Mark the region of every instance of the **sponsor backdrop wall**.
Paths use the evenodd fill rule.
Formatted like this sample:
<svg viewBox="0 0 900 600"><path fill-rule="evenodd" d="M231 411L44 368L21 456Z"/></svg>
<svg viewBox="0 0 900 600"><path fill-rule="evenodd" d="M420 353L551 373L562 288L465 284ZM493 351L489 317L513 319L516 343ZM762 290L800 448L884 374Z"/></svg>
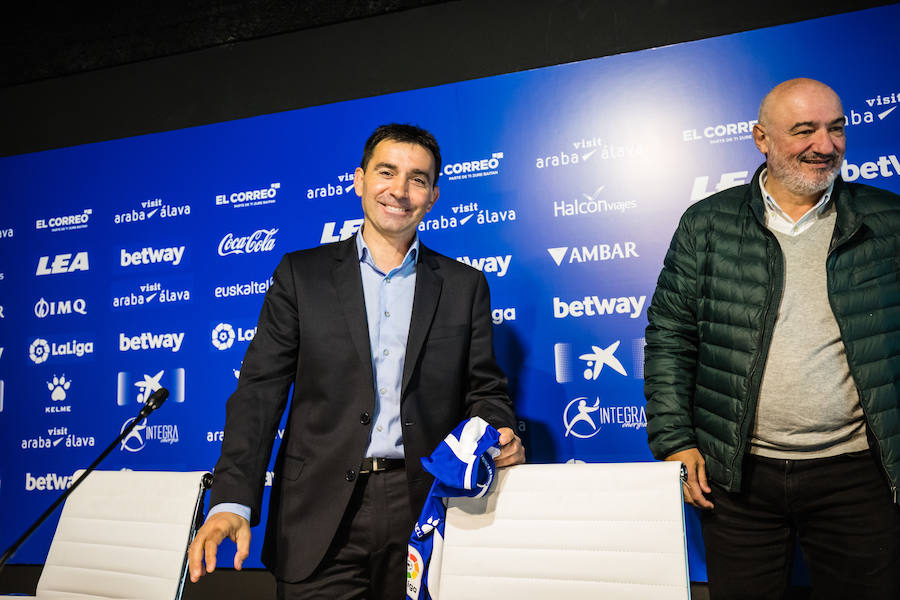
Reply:
<svg viewBox="0 0 900 600"><path fill-rule="evenodd" d="M173 392L167 404L130 435L104 463L104 469L212 469L221 445L225 401L235 385L272 272L284 252L347 238L360 226L361 211L351 183L365 137L378 124L390 121L415 122L433 130L442 146L441 198L419 228L424 244L485 272L491 287L496 352L511 381L531 462L648 461L641 367L646 311L672 231L685 207L719 189L747 182L761 160L749 136L760 99L775 83L798 75L829 82L844 99L848 142L843 178L900 191L900 71L894 59L900 11L897 5L752 32L462 83L183 130L1 159L3 198L0 229L0 547L6 547L130 420L148 395L161 385ZM687 515L692 580L706 580L699 530L692 508ZM43 563L53 528L48 523L15 557L21 563ZM259 566L260 529L248 565Z"/></svg>

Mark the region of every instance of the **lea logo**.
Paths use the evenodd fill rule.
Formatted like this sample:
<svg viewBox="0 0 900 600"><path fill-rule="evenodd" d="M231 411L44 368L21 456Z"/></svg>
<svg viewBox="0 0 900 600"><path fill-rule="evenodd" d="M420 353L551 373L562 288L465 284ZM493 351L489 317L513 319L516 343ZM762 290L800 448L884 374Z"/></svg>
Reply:
<svg viewBox="0 0 900 600"><path fill-rule="evenodd" d="M52 256L40 256L35 275L37 276L66 273L71 273L77 271L87 271L90 269L88 251L82 251L75 253L65 253Z"/></svg>
<svg viewBox="0 0 900 600"><path fill-rule="evenodd" d="M365 220L361 219L353 219L351 220L346 220L341 227L338 235L335 235L336 222L325 222L320 242L322 244L340 241L348 239L359 230Z"/></svg>

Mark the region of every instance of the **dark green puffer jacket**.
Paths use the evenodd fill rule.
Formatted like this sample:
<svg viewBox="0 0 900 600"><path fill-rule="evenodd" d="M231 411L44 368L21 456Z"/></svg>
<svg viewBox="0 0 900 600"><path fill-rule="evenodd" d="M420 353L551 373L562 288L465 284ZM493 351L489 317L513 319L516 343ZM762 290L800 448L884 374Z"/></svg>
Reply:
<svg viewBox="0 0 900 600"><path fill-rule="evenodd" d="M747 447L764 368L783 287L783 255L775 236L765 227L764 206L758 181L761 166L749 184L722 191L687 208L674 235L648 313L645 355L645 390L650 450L659 459L695 446L703 454L709 478L730 491L740 490L742 458ZM832 192L837 211L835 230L826 262L829 298L846 349L849 368L855 382L870 432L877 441L882 464L895 494L900 481L900 196L870 186L844 183L839 177Z"/></svg>

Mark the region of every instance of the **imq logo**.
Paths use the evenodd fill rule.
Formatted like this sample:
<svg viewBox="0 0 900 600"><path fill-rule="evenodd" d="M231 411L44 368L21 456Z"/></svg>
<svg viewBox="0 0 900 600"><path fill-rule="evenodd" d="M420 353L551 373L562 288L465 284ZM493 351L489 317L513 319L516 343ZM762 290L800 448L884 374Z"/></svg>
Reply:
<svg viewBox="0 0 900 600"><path fill-rule="evenodd" d="M55 255L41 256L39 259L36 271L36 276L51 275L76 272L77 271L88 271L90 268L88 252L86 250L74 253L64 253Z"/></svg>
<svg viewBox="0 0 900 600"><path fill-rule="evenodd" d="M37 318L43 319L49 316L66 316L76 314L86 315L86 301L82 298L78 298L70 300L56 300L48 301L42 297L36 303L34 307L34 313Z"/></svg>

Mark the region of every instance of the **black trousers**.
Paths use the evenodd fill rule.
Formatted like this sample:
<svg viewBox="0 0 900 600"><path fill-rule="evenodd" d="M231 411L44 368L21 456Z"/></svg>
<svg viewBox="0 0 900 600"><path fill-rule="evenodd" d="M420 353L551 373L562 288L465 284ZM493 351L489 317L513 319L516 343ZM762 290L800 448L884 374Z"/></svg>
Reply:
<svg viewBox="0 0 900 600"><path fill-rule="evenodd" d="M710 596L714 600L749 599L782 599L788 589L795 546L798 542L809 570L814 599L900 599L900 515L878 461L869 451L819 459L801 460L771 459L748 455L744 463L742 492L729 493L714 485L711 499L716 508L702 513L701 522L706 549Z"/></svg>
<svg viewBox="0 0 900 600"><path fill-rule="evenodd" d="M411 511L405 469L360 475L350 502L333 540L321 563L309 578L298 583L277 582L277 597L281 600L334 600L369 599L400 600L405 597L407 545L416 520Z"/></svg>

